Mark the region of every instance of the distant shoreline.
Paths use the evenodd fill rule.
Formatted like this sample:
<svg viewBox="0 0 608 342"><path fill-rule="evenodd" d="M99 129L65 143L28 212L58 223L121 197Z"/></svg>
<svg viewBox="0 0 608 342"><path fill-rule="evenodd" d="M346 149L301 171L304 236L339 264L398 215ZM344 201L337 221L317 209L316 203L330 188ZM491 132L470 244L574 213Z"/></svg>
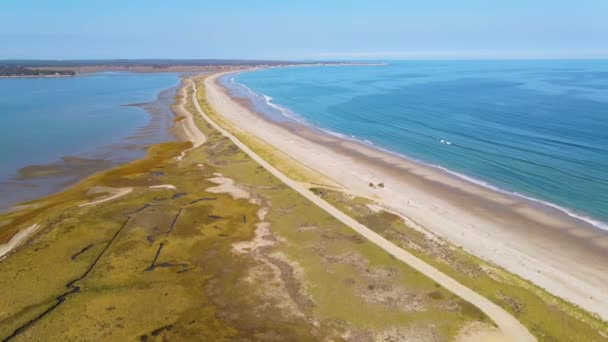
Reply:
<svg viewBox="0 0 608 342"><path fill-rule="evenodd" d="M247 70L261 68L304 66L377 65L382 65L386 63L346 62L299 62L277 61L212 61L175 61L169 60L149 61L145 60L91 61L0 61L0 68L17 68L34 72L74 73L70 74L26 75L16 75L0 76L0 78L32 78L77 77L93 73L108 72L162 73L168 72L175 73L192 73L221 72L235 70Z"/></svg>
<svg viewBox="0 0 608 342"><path fill-rule="evenodd" d="M82 76L78 74L76 75L20 75L8 76L4 75L0 76L0 79L5 79L26 78L70 78Z"/></svg>

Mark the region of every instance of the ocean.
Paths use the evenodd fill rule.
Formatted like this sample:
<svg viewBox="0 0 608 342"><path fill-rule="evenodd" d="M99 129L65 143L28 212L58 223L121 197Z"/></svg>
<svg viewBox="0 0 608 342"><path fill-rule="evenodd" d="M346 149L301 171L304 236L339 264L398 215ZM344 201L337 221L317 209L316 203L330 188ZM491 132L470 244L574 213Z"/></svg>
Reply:
<svg viewBox="0 0 608 342"><path fill-rule="evenodd" d="M180 81L179 75L171 73L146 74L140 73L115 73L110 72L65 78L0 78L0 211L18 203L52 193L93 172L142 157L147 145L173 139L168 129L172 124L172 116L169 107ZM39 167L37 172L23 173L24 168L33 165Z"/></svg>
<svg viewBox="0 0 608 342"><path fill-rule="evenodd" d="M250 98L256 110L276 121L294 120L349 139L354 139L448 171L455 175L491 188L553 206L603 229L608 228L608 61L598 60L574 61L404 61L365 66L310 66L268 69L225 76L222 81L236 95Z"/></svg>

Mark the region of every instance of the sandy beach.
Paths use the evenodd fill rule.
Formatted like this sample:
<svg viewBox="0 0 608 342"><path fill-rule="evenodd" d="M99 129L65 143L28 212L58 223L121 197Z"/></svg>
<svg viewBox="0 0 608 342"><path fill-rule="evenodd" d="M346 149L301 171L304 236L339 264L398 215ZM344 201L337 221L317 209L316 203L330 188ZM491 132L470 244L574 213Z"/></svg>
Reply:
<svg viewBox="0 0 608 342"><path fill-rule="evenodd" d="M296 123L280 124L269 121L248 107L244 101L232 98L216 80L223 74L218 74L206 79L208 101L220 114L234 125L270 144L304 165L317 171L356 195L373 199L387 208L409 219L430 232L479 257L496 264L544 288L548 291L606 319L608 318L608 232L598 229L559 210L492 190L457 177L445 171L408 160L360 143L335 137Z"/></svg>

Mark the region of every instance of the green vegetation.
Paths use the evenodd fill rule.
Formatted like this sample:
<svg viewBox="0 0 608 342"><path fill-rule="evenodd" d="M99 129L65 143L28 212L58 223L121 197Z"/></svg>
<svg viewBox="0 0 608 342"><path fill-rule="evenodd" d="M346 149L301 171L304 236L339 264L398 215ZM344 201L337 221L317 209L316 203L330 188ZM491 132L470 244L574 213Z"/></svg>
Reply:
<svg viewBox="0 0 608 342"><path fill-rule="evenodd" d="M19 230L38 222L41 226L34 236L0 264L0 338L15 340L139 340L368 340L373 339L392 340L415 337L431 340L450 340L464 327L474 322L490 323L480 311L367 241L280 182L195 114L195 121L208 138L206 143L178 158L191 143L169 143L152 146L146 158L93 176L66 191L29 203L27 208L0 216L0 241L6 242ZM108 193L90 191L102 188L133 188L132 192L108 201L86 206L80 206L106 197ZM194 112L189 89L186 108ZM202 97L201 106L208 106Z"/></svg>
<svg viewBox="0 0 608 342"><path fill-rule="evenodd" d="M74 71L58 70L43 70L28 68L20 66L6 65L0 65L0 77L5 76L16 76L20 77L27 76L73 76L77 74Z"/></svg>
<svg viewBox="0 0 608 342"><path fill-rule="evenodd" d="M520 278L515 276L496 266L483 261L443 241L407 226L402 218L394 214L374 207L374 202L363 198L356 198L339 192L326 189L316 188L311 190L349 215L394 243L405 249L501 306L511 313L526 326L540 341L608 341L608 324L600 319Z"/></svg>

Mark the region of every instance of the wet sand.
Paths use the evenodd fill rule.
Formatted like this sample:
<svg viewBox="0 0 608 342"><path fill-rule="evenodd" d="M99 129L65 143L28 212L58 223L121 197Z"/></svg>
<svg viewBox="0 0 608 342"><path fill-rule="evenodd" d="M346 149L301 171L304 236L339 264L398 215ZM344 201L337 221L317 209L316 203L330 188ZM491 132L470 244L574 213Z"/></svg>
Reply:
<svg viewBox="0 0 608 342"><path fill-rule="evenodd" d="M454 176L444 171L405 159L360 143L335 137L296 123L275 123L254 112L242 99L232 98L216 80L220 74L206 80L208 100L220 114L236 126L274 146L296 160L326 176L356 195L374 199L383 205L415 222L426 229L477 256L494 263L544 288L550 292L608 319L608 233L556 209L495 191Z"/></svg>

